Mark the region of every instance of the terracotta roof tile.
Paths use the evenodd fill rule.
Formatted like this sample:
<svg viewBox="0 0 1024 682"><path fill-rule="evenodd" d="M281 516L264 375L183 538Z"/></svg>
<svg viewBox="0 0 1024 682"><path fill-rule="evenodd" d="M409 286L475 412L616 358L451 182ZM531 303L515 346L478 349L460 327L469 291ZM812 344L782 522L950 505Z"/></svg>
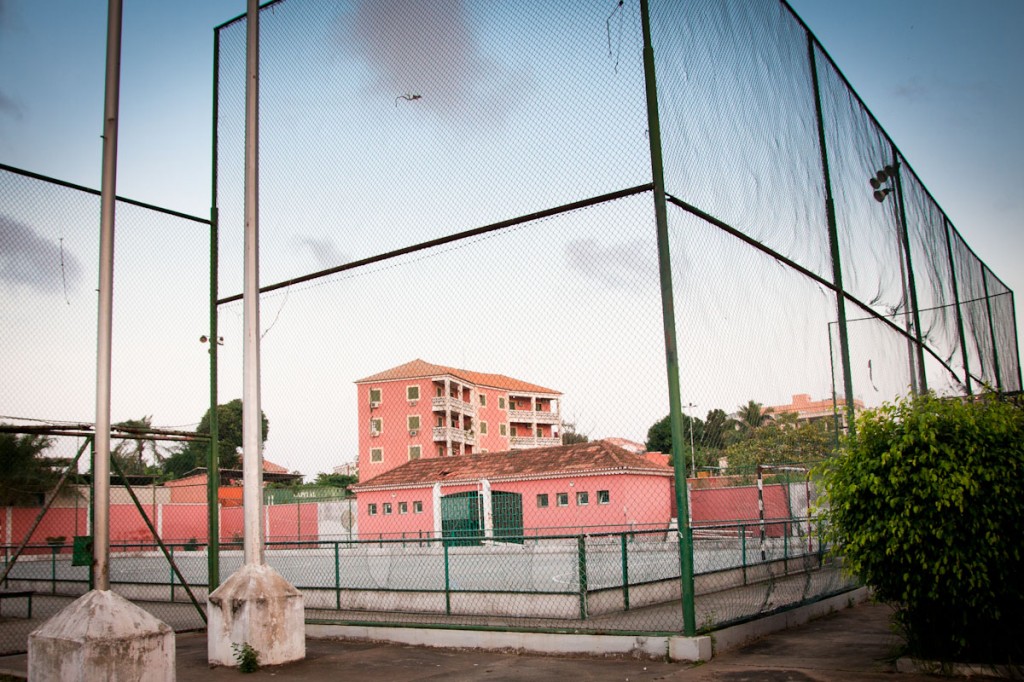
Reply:
<svg viewBox="0 0 1024 682"><path fill-rule="evenodd" d="M625 472L647 474L673 475L672 469L647 460L604 441L595 441L587 443L495 453L413 460L353 487L355 491L390 486L431 485L439 481L474 481L484 478L491 480L514 479L606 472Z"/></svg>
<svg viewBox="0 0 1024 682"><path fill-rule="evenodd" d="M427 378L446 374L477 385L506 390L561 395L561 392L517 379L498 374L484 373L432 364L420 359L416 359L407 363L355 381L356 384L419 378Z"/></svg>

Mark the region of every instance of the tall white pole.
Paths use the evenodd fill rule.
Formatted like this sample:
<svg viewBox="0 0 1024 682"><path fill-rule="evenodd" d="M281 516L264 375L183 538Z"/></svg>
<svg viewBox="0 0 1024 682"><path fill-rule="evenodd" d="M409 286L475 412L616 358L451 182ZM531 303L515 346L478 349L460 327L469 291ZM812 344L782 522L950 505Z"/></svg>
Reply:
<svg viewBox="0 0 1024 682"><path fill-rule="evenodd" d="M248 0L246 58L246 103L244 193L244 276L243 299L244 336L243 351L243 497L244 519L244 560L246 564L263 565L264 531L262 521L262 485L263 471L260 378L258 204L259 13L259 0Z"/></svg>
<svg viewBox="0 0 1024 682"><path fill-rule="evenodd" d="M97 590L109 591L109 549L110 545L109 520L111 357L114 237L116 182L122 7L122 0L108 0L108 15L102 160L99 284L97 336L97 363L94 477L94 585Z"/></svg>

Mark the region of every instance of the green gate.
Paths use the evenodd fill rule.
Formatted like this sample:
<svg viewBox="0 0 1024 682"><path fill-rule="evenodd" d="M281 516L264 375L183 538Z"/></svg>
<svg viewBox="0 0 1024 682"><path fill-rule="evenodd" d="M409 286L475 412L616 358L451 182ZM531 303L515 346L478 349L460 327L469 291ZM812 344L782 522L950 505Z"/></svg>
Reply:
<svg viewBox="0 0 1024 682"><path fill-rule="evenodd" d="M499 491L492 492L493 536L495 540L522 544L524 531L523 518L522 495L518 493Z"/></svg>
<svg viewBox="0 0 1024 682"><path fill-rule="evenodd" d="M457 546L480 545L482 535L482 502L479 492L475 491L449 494L441 498L442 530L445 546Z"/></svg>

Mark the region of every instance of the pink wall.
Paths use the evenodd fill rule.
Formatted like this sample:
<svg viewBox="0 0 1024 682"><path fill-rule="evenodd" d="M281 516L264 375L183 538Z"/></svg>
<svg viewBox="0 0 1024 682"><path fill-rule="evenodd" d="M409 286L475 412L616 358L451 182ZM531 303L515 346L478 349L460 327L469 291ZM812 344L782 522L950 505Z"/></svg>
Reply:
<svg viewBox="0 0 1024 682"><path fill-rule="evenodd" d="M421 534L430 535L434 531L432 487L363 493L357 496L359 534L361 539L370 539L381 536L392 537L417 537ZM377 515L371 516L368 511L370 503L377 504ZM392 504L392 511L390 515L384 515L384 503ZM414 513L414 505L417 501L422 503L423 511L419 513ZM405 502L408 510L406 514L399 514L399 504ZM460 488L453 487L444 491L446 493L458 491Z"/></svg>
<svg viewBox="0 0 1024 682"><path fill-rule="evenodd" d="M308 541L318 539L318 506L314 503L305 503L303 504L269 505L264 509L269 516L270 532L268 540L274 541L295 540L304 540Z"/></svg>
<svg viewBox="0 0 1024 682"><path fill-rule="evenodd" d="M759 520L758 492L756 486L743 486L741 487L701 489L692 490L690 498L691 515L694 527L742 522L756 524ZM765 519L787 519L791 517L787 486L778 484L764 485L763 495L765 510ZM784 524L775 524L768 527L769 534L778 536L784 533Z"/></svg>
<svg viewBox="0 0 1024 682"><path fill-rule="evenodd" d="M161 536L166 543L181 544L193 539L204 543L208 536L207 508L205 504L164 504L156 512L151 505L143 505L154 526L162 529ZM301 504L271 505L264 508L270 522L268 540L297 540L300 531L302 540L314 540L318 538L318 507L314 502ZM31 544L45 545L47 537L64 536L69 545L74 535L88 535L87 509L51 508L31 537ZM118 544L133 543L149 544L153 542L151 533L134 505L112 505L110 513L111 544L116 552ZM2 539L7 545L18 546L40 510L33 508L0 508L0 521L4 522ZM240 539L243 528L241 507L221 507L220 533L222 541L229 541L237 535ZM6 537L6 513L11 514L11 535ZM36 553L50 550L40 547Z"/></svg>

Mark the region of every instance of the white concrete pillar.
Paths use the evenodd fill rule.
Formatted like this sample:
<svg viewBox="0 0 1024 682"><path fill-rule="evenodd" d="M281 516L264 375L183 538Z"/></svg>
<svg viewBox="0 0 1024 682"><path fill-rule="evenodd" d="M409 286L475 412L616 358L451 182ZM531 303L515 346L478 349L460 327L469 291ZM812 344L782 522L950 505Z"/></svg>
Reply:
<svg viewBox="0 0 1024 682"><path fill-rule="evenodd" d="M31 679L40 682L90 682L94 680L151 680L161 682L172 682L176 679L175 656L175 637L172 629L141 608L109 590L92 590L68 606L28 636L28 668Z"/></svg>
<svg viewBox="0 0 1024 682"><path fill-rule="evenodd" d="M483 514L484 536L487 538L493 538L493 515L492 494L491 485L487 479L481 479L481 501L483 508Z"/></svg>
<svg viewBox="0 0 1024 682"><path fill-rule="evenodd" d="M443 530L442 521L441 496L441 484L438 482L433 485L432 492L433 524L435 537L441 538Z"/></svg>

